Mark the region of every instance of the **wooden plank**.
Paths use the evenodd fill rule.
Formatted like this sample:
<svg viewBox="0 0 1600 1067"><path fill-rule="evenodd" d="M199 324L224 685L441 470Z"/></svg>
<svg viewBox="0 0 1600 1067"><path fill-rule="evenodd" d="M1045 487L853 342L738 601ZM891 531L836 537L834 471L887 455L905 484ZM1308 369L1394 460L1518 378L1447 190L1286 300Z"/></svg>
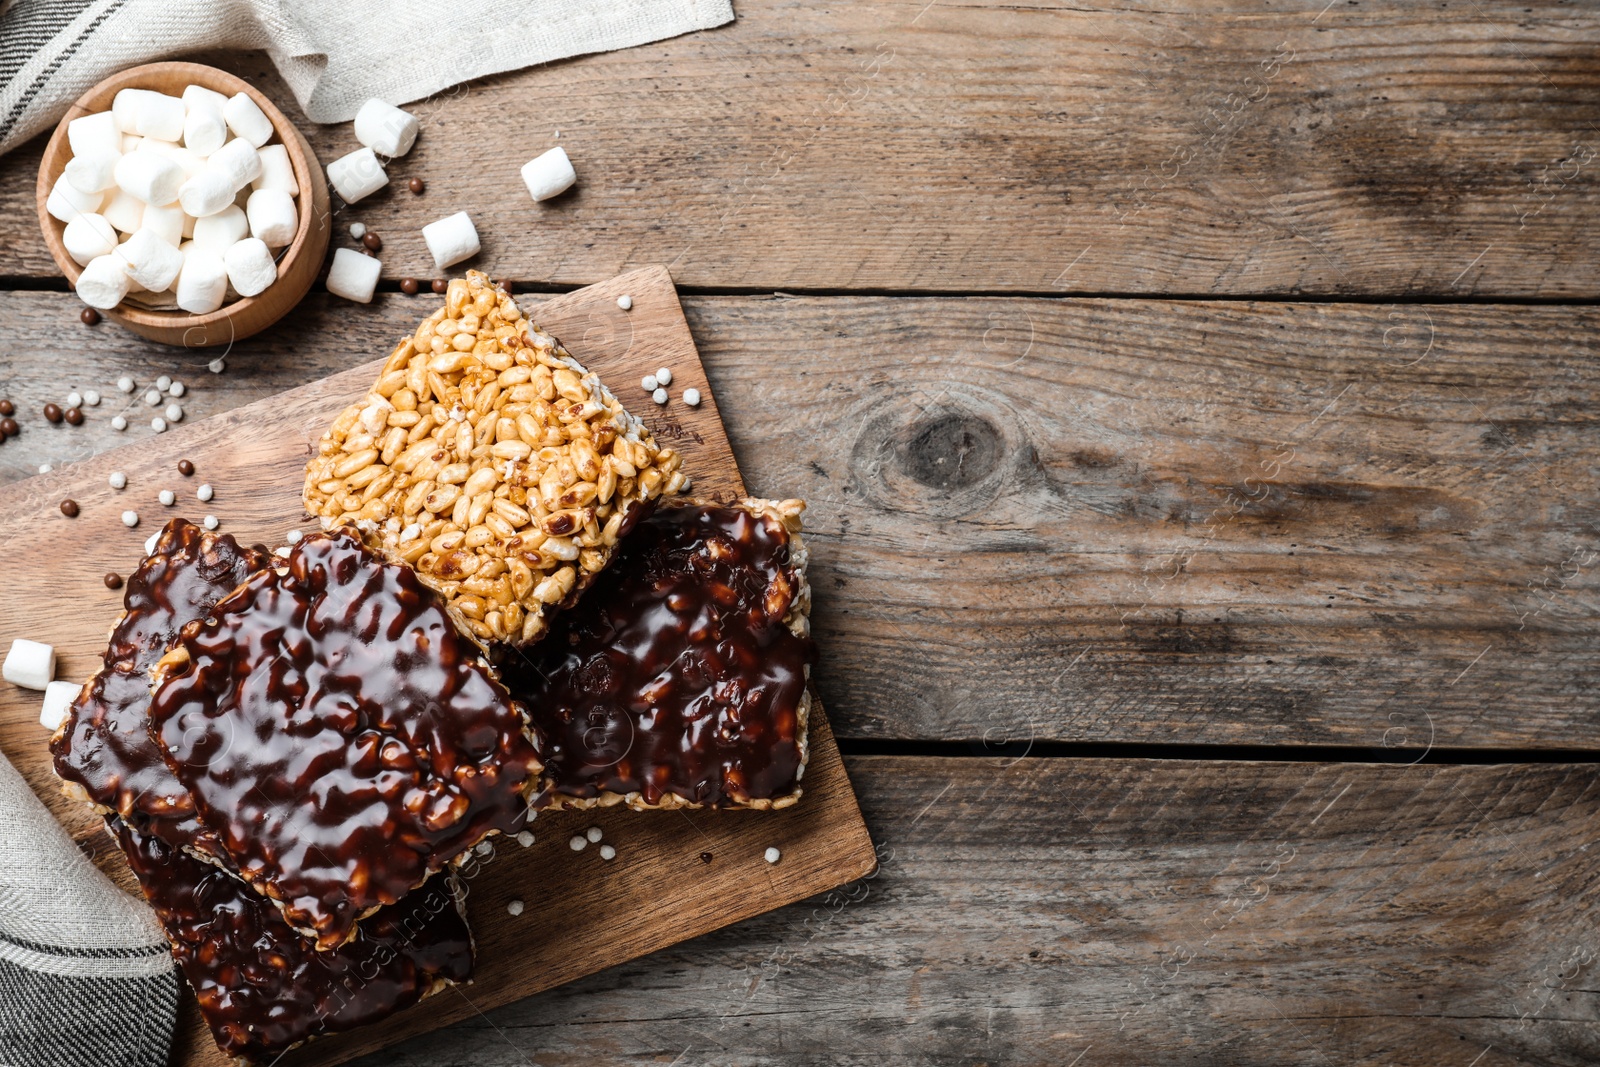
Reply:
<svg viewBox="0 0 1600 1067"><path fill-rule="evenodd" d="M1594 765L1414 766L1068 760L911 759L882 757L847 760L884 862L873 878L474 1019L361 1063L453 1067L484 1064L642 1065L933 1064L1192 1064L1198 1067L1276 1067L1281 1064L1582 1065L1600 1059L1600 998L1594 993L1596 873L1589 844L1600 825L1600 785Z"/></svg>
<svg viewBox="0 0 1600 1067"><path fill-rule="evenodd" d="M756 492L808 497L816 556L816 627L825 660L818 682L845 737L965 739L977 746L1046 739L1205 743L1578 748L1598 746L1600 516L1593 499L1593 430L1600 406L1593 309L985 299L690 298L687 311L736 450ZM401 333L425 304L391 294L363 313L318 297L297 322L239 347L223 376L185 371L191 413L212 413L356 361ZM31 417L22 437L0 447L0 477L13 478L116 442L105 404L79 429L45 426L37 407L85 380L64 378L56 352L71 298L40 293L0 295L0 324L17 339L8 389ZM130 372L142 383L197 358L71 324L95 349L92 385ZM607 320L588 325L595 341L616 328Z"/></svg>
<svg viewBox="0 0 1600 1067"><path fill-rule="evenodd" d="M530 282L583 285L645 263L669 263L679 283L693 286L1175 293L1474 294L1593 298L1600 294L1600 199L1592 105L1600 85L1600 17L1550 0L1514 5L1297 2L1280 11L1242 0L1181 9L1145 0L1100 10L1065 5L881 0L824 6L793 0L747 0L728 28L485 80L419 105L427 127L414 152L392 168L397 184L338 217L363 220L383 234L388 277L432 274L419 226L466 208L484 237L486 270ZM54 276L33 221L34 145L0 162L0 275ZM516 173L523 162L557 142L569 149L581 178L577 193L542 206L531 203ZM263 57L204 57L253 80L293 113L294 102ZM325 163L357 146L346 124L307 131ZM430 183L420 199L403 188L413 174Z"/></svg>
<svg viewBox="0 0 1600 1067"><path fill-rule="evenodd" d="M778 815L644 819L626 810L553 819L530 851L502 844L502 859L485 878L469 871L474 900L470 915L479 952L470 997L450 992L376 1026L317 1044L286 1063L332 1064L766 910L831 888L867 872L874 862L871 846L819 701L813 703L812 746L802 803ZM140 544L170 516L215 513L242 542L280 543L287 528L308 526L299 504L305 458L320 433L345 406L367 394L383 360L379 360L204 421L198 421L8 487L0 496L0 542L7 544L8 594L0 625L0 646L24 636L55 646L62 679L86 678L94 669L121 598L100 582L105 571L127 572L141 556ZM586 365L619 386L664 365L674 368L674 388L698 386L708 395L701 407L633 405L658 437L679 448L701 494L724 499L743 495L743 485L669 276L657 267L554 299L542 306L537 320L559 334ZM0 749L79 839L99 840L99 819L84 806L64 799L49 768L48 735L38 724L38 693L0 685ZM631 861L611 866L592 853L574 857L567 837L591 823L630 843ZM177 1063L223 1067L225 1061L191 1011ZM161 508L155 496L166 487L183 491L184 508ZM129 874L114 847L97 853L126 884ZM202 480L216 486L216 498L203 505L189 495ZM529 914L519 920L504 910L511 897L527 900ZM67 496L81 504L81 514L69 520L55 508ZM118 517L128 507L142 515L138 529L127 529ZM126 472L127 489L115 491L106 482L112 469ZM775 844L786 858L773 868L761 856ZM195 475L187 480L175 470L182 457L194 461ZM369 356L392 346L370 340L358 350ZM631 293L634 308L623 314L615 300Z"/></svg>

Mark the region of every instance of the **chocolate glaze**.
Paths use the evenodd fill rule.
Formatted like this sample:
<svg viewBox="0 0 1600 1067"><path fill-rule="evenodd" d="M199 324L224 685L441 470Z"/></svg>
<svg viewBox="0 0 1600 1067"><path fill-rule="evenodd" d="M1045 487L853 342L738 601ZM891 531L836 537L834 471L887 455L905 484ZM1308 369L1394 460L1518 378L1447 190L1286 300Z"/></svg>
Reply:
<svg viewBox="0 0 1600 1067"><path fill-rule="evenodd" d="M308 1039L374 1022L415 1003L444 982L466 982L472 971L472 940L446 875L439 875L395 905L381 909L362 923L353 939L333 952L318 952L284 922L276 907L232 877L153 836L138 833L115 816L106 820L166 931L172 953L195 992L202 1014L220 1048L231 1055L245 1058L270 1057Z"/></svg>
<svg viewBox="0 0 1600 1067"><path fill-rule="evenodd" d="M651 805L669 794L712 807L793 794L801 759L798 712L813 651L810 639L793 634L782 622L801 584L790 565L787 533L778 521L730 507L686 506L662 509L643 521L622 542L618 554L574 608L556 619L547 638L505 664L507 682L529 710L553 792L581 798L638 792Z"/></svg>
<svg viewBox="0 0 1600 1067"><path fill-rule="evenodd" d="M173 519L162 530L155 549L125 582L124 613L112 630L101 669L70 707L68 720L50 743L58 777L81 786L93 803L117 813L140 829L162 835L169 843L194 846L211 855L223 855L193 818L193 803L167 767L161 750L148 731L149 672L185 623L203 616L250 574L265 567L271 558L263 548L243 548L230 535L209 533L183 519Z"/></svg>
<svg viewBox="0 0 1600 1067"><path fill-rule="evenodd" d="M193 795L199 820L217 835L247 881L279 902L287 919L326 951L344 942L360 915L398 899L492 831L516 831L525 819L524 789L541 769L520 708L476 658L474 646L456 633L439 601L406 566L383 563L349 531L308 535L278 568L259 572L215 607L210 618L186 626L167 665L159 671L150 711L153 730L178 778Z"/></svg>

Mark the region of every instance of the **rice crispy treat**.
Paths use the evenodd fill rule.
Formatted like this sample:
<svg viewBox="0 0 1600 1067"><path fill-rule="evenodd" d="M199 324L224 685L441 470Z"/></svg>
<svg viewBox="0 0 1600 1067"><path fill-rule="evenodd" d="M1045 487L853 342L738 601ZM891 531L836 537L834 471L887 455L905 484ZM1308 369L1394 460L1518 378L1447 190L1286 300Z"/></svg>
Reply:
<svg viewBox="0 0 1600 1067"><path fill-rule="evenodd" d="M546 763L546 785L535 803L555 808L587 808L624 803L634 809L720 807L780 809L798 802L808 750L809 672L813 656L808 619L807 550L800 536L803 502L748 499L732 506L698 502L660 508L623 539L614 561L579 602L556 618L546 639L505 665L507 683L527 707Z"/></svg>
<svg viewBox="0 0 1600 1067"><path fill-rule="evenodd" d="M491 834L521 830L542 767L521 709L452 624L439 598L406 565L382 561L351 529L306 536L278 565L257 573L217 604L207 618L185 625L172 649L155 667L150 712L151 730L175 775L191 794L199 821L217 836L244 881L278 905L288 923L326 952L354 936L358 920L400 899Z"/></svg>
<svg viewBox="0 0 1600 1067"><path fill-rule="evenodd" d="M619 538L662 495L675 493L686 483L677 452L658 446L642 423L552 337L528 322L513 300L478 271L449 284L445 304L394 349L369 395L340 414L308 463L303 495L307 510L327 528L356 524L389 556L408 563L444 598L461 627L481 642L527 646L543 635L551 609L569 605L607 564Z"/></svg>
<svg viewBox="0 0 1600 1067"><path fill-rule="evenodd" d="M452 985L471 980L474 944L451 876L443 874L362 922L354 938L333 952L318 952L284 921L276 908L237 879L150 834L141 834L113 815L105 819L164 929L173 956L196 995L202 1015L219 1047L241 1064L276 1062L283 1052L315 1038L376 1022Z"/></svg>
<svg viewBox="0 0 1600 1067"><path fill-rule="evenodd" d="M191 848L223 863L226 855L214 837L195 820L192 798L169 769L148 728L151 666L165 653L183 625L202 616L250 575L268 566L271 557L263 547L243 548L229 535L208 532L183 519L173 519L161 530L154 549L126 581L123 612L113 626L100 670L85 684L49 743L65 793L106 813L118 815L137 829L158 835L171 844Z"/></svg>

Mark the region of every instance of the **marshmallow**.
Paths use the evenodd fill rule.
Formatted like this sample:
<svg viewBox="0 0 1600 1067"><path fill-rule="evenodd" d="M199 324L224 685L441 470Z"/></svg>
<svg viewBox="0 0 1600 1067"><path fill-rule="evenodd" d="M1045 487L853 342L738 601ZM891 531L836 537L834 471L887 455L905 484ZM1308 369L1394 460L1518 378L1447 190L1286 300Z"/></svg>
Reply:
<svg viewBox="0 0 1600 1067"><path fill-rule="evenodd" d="M150 90L129 88L119 91L113 101L113 111L117 127L124 132L175 142L182 138L186 112L182 99Z"/></svg>
<svg viewBox="0 0 1600 1067"><path fill-rule="evenodd" d="M422 227L421 231L427 246L434 259L437 268L444 269L476 255L481 249L478 234L468 214L462 211Z"/></svg>
<svg viewBox="0 0 1600 1067"><path fill-rule="evenodd" d="M236 206L230 204L227 208L213 215L196 220L192 235L195 244L208 249L220 255L225 253L233 244L246 238L249 233L249 226L245 212Z"/></svg>
<svg viewBox="0 0 1600 1067"><path fill-rule="evenodd" d="M118 248L115 254L124 261L129 277L151 291L161 292L172 285L183 265L183 256L179 249L150 227L143 226Z"/></svg>
<svg viewBox="0 0 1600 1067"><path fill-rule="evenodd" d="M180 96L187 108L191 110L202 108L212 109L221 112L228 100L227 95L217 91L198 85L188 85Z"/></svg>
<svg viewBox="0 0 1600 1067"><path fill-rule="evenodd" d="M185 147L200 156L208 156L222 147L228 139L228 128L220 106L208 106L206 102L198 101L189 105L183 132L183 142Z"/></svg>
<svg viewBox="0 0 1600 1067"><path fill-rule="evenodd" d="M56 674L56 656L53 647L48 644L20 638L14 640L0 669L0 676L6 681L22 687L44 692Z"/></svg>
<svg viewBox="0 0 1600 1067"><path fill-rule="evenodd" d="M178 194L179 203L184 211L198 220L213 216L234 206L235 191L230 174L224 169L209 166L199 174L183 183Z"/></svg>
<svg viewBox="0 0 1600 1067"><path fill-rule="evenodd" d="M219 309L224 302L228 280L227 272L222 258L206 248L191 248L182 258L182 269L178 276L176 288L176 305L192 314L208 314Z"/></svg>
<svg viewBox="0 0 1600 1067"><path fill-rule="evenodd" d="M252 235L274 248L290 244L298 227L298 218L293 198L285 191L274 189L262 189L252 193L247 203L246 212Z"/></svg>
<svg viewBox="0 0 1600 1067"><path fill-rule="evenodd" d="M366 101L359 110L354 121L354 131L357 141L383 156L396 157L405 155L413 145L420 128L418 120L406 111L374 98Z"/></svg>
<svg viewBox="0 0 1600 1067"><path fill-rule="evenodd" d="M121 156L120 152L107 152L95 151L76 155L66 163L63 175L74 188L85 193L101 193L115 185L115 167Z"/></svg>
<svg viewBox="0 0 1600 1067"><path fill-rule="evenodd" d="M330 163L326 169L327 177L346 204L353 204L374 192L388 183L388 176L371 148L364 148L348 154Z"/></svg>
<svg viewBox="0 0 1600 1067"><path fill-rule="evenodd" d="M256 238L249 238L237 242L227 250L223 258L228 280L241 296L248 297L261 293L277 279L277 268L271 252L265 242Z"/></svg>
<svg viewBox="0 0 1600 1067"><path fill-rule="evenodd" d="M117 127L114 114L107 111L72 120L67 127L68 139L72 154L77 157L99 154L121 154L121 132Z"/></svg>
<svg viewBox="0 0 1600 1067"><path fill-rule="evenodd" d="M183 239L182 231L186 214L180 206L175 204L167 206L157 206L153 205L146 207L142 221L142 227L154 231L176 248Z"/></svg>
<svg viewBox="0 0 1600 1067"><path fill-rule="evenodd" d="M101 209L100 214L118 231L124 233L132 233L140 227L146 206L143 202L117 188Z"/></svg>
<svg viewBox="0 0 1600 1067"><path fill-rule="evenodd" d="M563 148L556 147L535 158L523 166L520 173L534 201L542 201L553 197L569 189L576 182L576 175L569 158Z"/></svg>
<svg viewBox="0 0 1600 1067"><path fill-rule="evenodd" d="M207 161L208 169L219 170L228 175L234 193L242 190L260 175L262 164L256 148L243 138L235 138L214 153Z"/></svg>
<svg viewBox="0 0 1600 1067"><path fill-rule="evenodd" d="M371 301L381 270L381 261L347 248L340 248L335 253L327 278L327 288L330 293L355 302L366 303Z"/></svg>
<svg viewBox="0 0 1600 1067"><path fill-rule="evenodd" d="M223 115L228 126L238 138L245 140L254 148L259 148L271 138L274 131L271 121L250 96L241 91L231 97L223 107Z"/></svg>
<svg viewBox="0 0 1600 1067"><path fill-rule="evenodd" d="M185 240L192 239L197 219L186 212L182 212L182 220L181 237Z"/></svg>
<svg viewBox="0 0 1600 1067"><path fill-rule="evenodd" d="M145 138L141 143L138 150L155 152L175 162L183 169L185 180L193 177L206 167L207 161L199 155L178 144L149 138Z"/></svg>
<svg viewBox="0 0 1600 1067"><path fill-rule="evenodd" d="M116 163L115 172L116 184L124 191L148 204L166 205L175 201L186 179L183 169L177 163L158 152L141 150L126 154Z"/></svg>
<svg viewBox="0 0 1600 1067"><path fill-rule="evenodd" d="M141 94L151 93L150 90L127 88L119 91L113 99L112 111L116 127L125 134L137 134L136 114Z"/></svg>
<svg viewBox="0 0 1600 1067"><path fill-rule="evenodd" d="M40 725L53 732L65 721L72 703L76 698L81 688L77 683L61 681L51 681L46 687L40 715Z"/></svg>
<svg viewBox="0 0 1600 1067"><path fill-rule="evenodd" d="M86 265L80 275L75 288L76 293L85 304L101 310L113 309L130 291L130 279L125 269L124 261L115 252L94 258Z"/></svg>
<svg viewBox="0 0 1600 1067"><path fill-rule="evenodd" d="M104 194L98 192L86 193L72 185L63 175L55 183L47 198L46 211L55 218L63 222L68 222L79 215L98 211L105 199Z"/></svg>
<svg viewBox="0 0 1600 1067"><path fill-rule="evenodd" d="M121 150L123 154L136 150L144 139L134 134L122 134L122 141Z"/></svg>
<svg viewBox="0 0 1600 1067"><path fill-rule="evenodd" d="M269 144L259 149L260 174L254 181L254 189L277 189L288 193L291 197L298 196L299 190L293 167L285 146L281 144Z"/></svg>
<svg viewBox="0 0 1600 1067"><path fill-rule="evenodd" d="M69 254L81 266L87 265L93 259L110 254L118 245L116 230L101 214L88 213L77 216L67 223L62 240Z"/></svg>

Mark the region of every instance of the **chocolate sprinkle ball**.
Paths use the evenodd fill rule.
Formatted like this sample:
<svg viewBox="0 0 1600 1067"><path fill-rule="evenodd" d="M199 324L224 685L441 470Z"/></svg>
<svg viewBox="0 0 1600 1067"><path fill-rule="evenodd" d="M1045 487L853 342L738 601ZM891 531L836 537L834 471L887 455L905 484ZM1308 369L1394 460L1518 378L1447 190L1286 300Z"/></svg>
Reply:
<svg viewBox="0 0 1600 1067"><path fill-rule="evenodd" d="M70 425L75 426L81 425L84 421L84 417L82 413L77 407L69 408L64 412L65 421Z"/></svg>
<svg viewBox="0 0 1600 1067"><path fill-rule="evenodd" d="M425 190L426 186L424 181L419 177L414 177L409 180L408 187L413 194L421 195Z"/></svg>
<svg viewBox="0 0 1600 1067"><path fill-rule="evenodd" d="M121 576L114 572L108 572L104 577L104 584L107 589L114 590L119 589L123 583Z"/></svg>
<svg viewBox="0 0 1600 1067"><path fill-rule="evenodd" d="M59 424L62 420L63 416L62 409L56 404L52 402L45 404L43 408L43 414L46 420L54 424Z"/></svg>
<svg viewBox="0 0 1600 1067"><path fill-rule="evenodd" d="M195 466L189 459L181 459L177 465L179 473L185 477L194 475L195 470Z"/></svg>
<svg viewBox="0 0 1600 1067"><path fill-rule="evenodd" d="M362 244L368 249L374 252L382 251L383 243L381 237L375 232L369 230L362 238Z"/></svg>
<svg viewBox="0 0 1600 1067"><path fill-rule="evenodd" d="M439 294L445 294L448 289L448 279L438 278L431 281L431 286L434 293Z"/></svg>
<svg viewBox="0 0 1600 1067"><path fill-rule="evenodd" d="M15 415L15 405L8 399L0 399L0 416L4 416L9 417Z"/></svg>
<svg viewBox="0 0 1600 1067"><path fill-rule="evenodd" d="M101 315L97 310L91 307L86 307L80 313L80 319L83 324L90 326L96 326L101 320Z"/></svg>
<svg viewBox="0 0 1600 1067"><path fill-rule="evenodd" d="M416 279L412 278L406 278L401 281L400 286L402 292L407 295L416 295L420 288Z"/></svg>
<svg viewBox="0 0 1600 1067"><path fill-rule="evenodd" d="M8 417L0 421L0 433L2 433L7 437L12 437L17 436L20 432L20 427L14 418Z"/></svg>
<svg viewBox="0 0 1600 1067"><path fill-rule="evenodd" d="M62 514L69 518L74 518L78 516L80 512L78 504L69 498L60 503L59 508Z"/></svg>

